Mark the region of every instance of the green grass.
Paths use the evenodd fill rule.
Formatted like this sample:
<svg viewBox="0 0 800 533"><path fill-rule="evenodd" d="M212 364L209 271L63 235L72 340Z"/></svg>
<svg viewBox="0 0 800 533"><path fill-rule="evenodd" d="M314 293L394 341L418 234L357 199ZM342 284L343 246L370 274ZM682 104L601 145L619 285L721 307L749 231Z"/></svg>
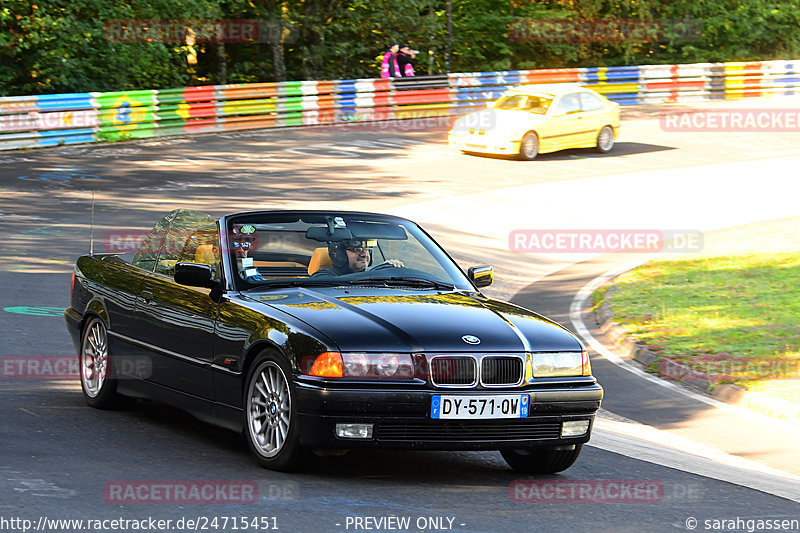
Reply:
<svg viewBox="0 0 800 533"><path fill-rule="evenodd" d="M800 221L790 220L748 231L732 231L706 239L706 250L700 254L665 257L630 271L616 280L616 290L610 298L615 319L632 338L645 342L656 354L689 363L692 368L714 375L717 382L731 382L763 388L763 381L778 378L800 378ZM651 371L659 368L657 362L651 366Z"/></svg>
<svg viewBox="0 0 800 533"><path fill-rule="evenodd" d="M593 300L593 304L591 310L596 311L602 304L605 301L607 293L612 286L611 284L606 284L595 291L592 295Z"/></svg>

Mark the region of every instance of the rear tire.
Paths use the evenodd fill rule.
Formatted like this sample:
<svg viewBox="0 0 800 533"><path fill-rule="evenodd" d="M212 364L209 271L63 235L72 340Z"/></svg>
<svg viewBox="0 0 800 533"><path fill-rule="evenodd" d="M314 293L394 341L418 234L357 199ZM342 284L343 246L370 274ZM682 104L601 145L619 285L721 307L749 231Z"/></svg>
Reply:
<svg viewBox="0 0 800 533"><path fill-rule="evenodd" d="M104 323L100 318L94 317L86 325L83 331L79 356L79 366L81 386L84 398L89 406L100 409L112 409L121 405L120 398L116 391L117 384L115 379L111 378L113 368L109 351L107 330Z"/></svg>
<svg viewBox="0 0 800 533"><path fill-rule="evenodd" d="M598 134L595 150L600 153L608 153L613 149L614 145L614 130L609 126L604 126Z"/></svg>
<svg viewBox="0 0 800 533"><path fill-rule="evenodd" d="M279 471L292 471L297 469L308 454L307 450L300 447L296 397L291 371L283 358L268 350L258 355L252 365L246 382L244 402L244 432L249 446L257 461L266 468Z"/></svg>
<svg viewBox="0 0 800 533"><path fill-rule="evenodd" d="M529 161L533 160L538 155L539 147L539 140L538 135L534 132L527 132L523 137L521 141L518 156L519 159Z"/></svg>
<svg viewBox="0 0 800 533"><path fill-rule="evenodd" d="M558 449L536 448L512 449L501 450L501 454L507 463L516 471L528 474L553 474L567 469L577 460L582 448L582 443L570 449Z"/></svg>

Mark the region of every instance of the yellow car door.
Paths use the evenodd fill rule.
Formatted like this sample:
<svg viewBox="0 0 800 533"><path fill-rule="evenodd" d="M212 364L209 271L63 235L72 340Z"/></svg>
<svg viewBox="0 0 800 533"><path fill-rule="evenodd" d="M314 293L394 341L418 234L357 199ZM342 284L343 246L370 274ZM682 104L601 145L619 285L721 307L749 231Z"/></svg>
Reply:
<svg viewBox="0 0 800 533"><path fill-rule="evenodd" d="M548 119L543 126L540 142L540 152L549 152L568 148L579 143L580 136L583 129L580 97L578 93L568 93L561 96L554 104L548 112Z"/></svg>
<svg viewBox="0 0 800 533"><path fill-rule="evenodd" d="M581 136L581 144L584 146L594 146L597 141L597 135L602 127L612 122L605 105L601 98L593 94L584 91L580 96L584 132Z"/></svg>

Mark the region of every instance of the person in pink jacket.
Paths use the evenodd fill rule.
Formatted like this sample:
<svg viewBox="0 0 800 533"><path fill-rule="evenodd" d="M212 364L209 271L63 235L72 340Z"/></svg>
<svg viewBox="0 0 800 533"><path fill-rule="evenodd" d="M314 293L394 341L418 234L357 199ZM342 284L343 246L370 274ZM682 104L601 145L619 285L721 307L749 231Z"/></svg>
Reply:
<svg viewBox="0 0 800 533"><path fill-rule="evenodd" d="M399 43L392 43L384 56L381 67L381 79L390 78L402 76L397 60L397 53L399 49Z"/></svg>

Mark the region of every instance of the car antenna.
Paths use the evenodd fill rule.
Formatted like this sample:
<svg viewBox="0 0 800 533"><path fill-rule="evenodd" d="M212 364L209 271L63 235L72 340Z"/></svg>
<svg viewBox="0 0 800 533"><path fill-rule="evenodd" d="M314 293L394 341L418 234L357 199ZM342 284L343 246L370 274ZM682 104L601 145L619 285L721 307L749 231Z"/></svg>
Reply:
<svg viewBox="0 0 800 533"><path fill-rule="evenodd" d="M93 255L93 234L94 214L95 192L93 189L91 192L92 196L91 197L91 206L90 210L91 214L90 221L90 246L89 255Z"/></svg>

